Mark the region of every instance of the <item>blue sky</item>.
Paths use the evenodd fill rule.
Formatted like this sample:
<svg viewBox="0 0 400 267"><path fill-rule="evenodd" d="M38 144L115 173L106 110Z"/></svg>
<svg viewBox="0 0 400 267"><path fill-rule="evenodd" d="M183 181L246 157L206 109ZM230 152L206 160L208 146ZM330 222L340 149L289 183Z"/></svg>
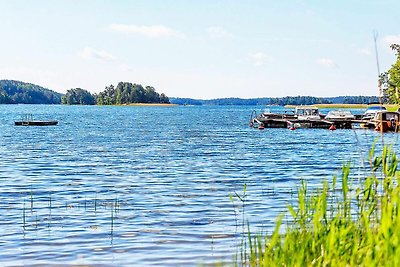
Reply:
<svg viewBox="0 0 400 267"><path fill-rule="evenodd" d="M206 99L225 97L239 97L244 98L297 95L329 96L348 95L377 95L377 71L372 30L378 31L378 51L381 71L387 70L396 60L395 54L389 48L390 43L400 43L400 0L362 1L284 1L250 0L244 1L224 0L182 1L178 0L142 1L80 1L74 0L42 1L0 0L0 79L13 79L34 83L61 92L78 87L94 92L103 91L105 86L122 81L126 81L154 86L158 92L162 92L171 97L186 97Z"/></svg>

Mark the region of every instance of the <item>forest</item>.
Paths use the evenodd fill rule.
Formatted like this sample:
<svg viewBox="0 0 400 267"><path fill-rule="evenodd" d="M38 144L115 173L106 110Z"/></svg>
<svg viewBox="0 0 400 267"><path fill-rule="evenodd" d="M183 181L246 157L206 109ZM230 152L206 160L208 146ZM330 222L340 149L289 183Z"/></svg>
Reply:
<svg viewBox="0 0 400 267"><path fill-rule="evenodd" d="M0 80L0 104L60 104L62 94L56 92L42 87L34 84L11 80Z"/></svg>

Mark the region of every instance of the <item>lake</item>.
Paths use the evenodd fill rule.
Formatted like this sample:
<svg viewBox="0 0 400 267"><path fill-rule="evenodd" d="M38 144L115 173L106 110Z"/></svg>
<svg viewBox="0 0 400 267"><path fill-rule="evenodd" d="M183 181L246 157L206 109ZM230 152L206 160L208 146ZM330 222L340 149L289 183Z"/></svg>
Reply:
<svg viewBox="0 0 400 267"><path fill-rule="evenodd" d="M355 173L364 173L363 165L372 144L379 134L369 130L349 130L299 129L295 131L284 129L266 129L262 131L248 127L252 109L259 111L262 107L236 106L178 106L174 107L19 105L0 105L0 265L86 264L124 266L189 266L233 260L233 256L240 250L242 211L241 202L236 198L231 203L229 195L243 194L243 185L248 184L244 215L254 231L271 231L277 215L281 214L293 200L296 189L304 178L313 188L321 186L323 179L331 179L333 175L338 174L343 163L350 160ZM60 125L47 127L15 127L13 122L26 113L32 113L36 119L57 119ZM389 133L384 135L386 143L398 145L398 134ZM273 107L277 111L283 108Z"/></svg>

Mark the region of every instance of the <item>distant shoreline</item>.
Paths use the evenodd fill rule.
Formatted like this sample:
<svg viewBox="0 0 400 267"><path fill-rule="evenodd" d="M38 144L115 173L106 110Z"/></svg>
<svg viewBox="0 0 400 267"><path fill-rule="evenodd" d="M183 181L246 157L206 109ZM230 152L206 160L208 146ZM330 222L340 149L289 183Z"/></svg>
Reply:
<svg viewBox="0 0 400 267"><path fill-rule="evenodd" d="M114 105L117 106L150 106L165 107L178 106L178 104L173 104L157 103L130 103L132 104L128 104ZM106 106L105 104L104 106Z"/></svg>

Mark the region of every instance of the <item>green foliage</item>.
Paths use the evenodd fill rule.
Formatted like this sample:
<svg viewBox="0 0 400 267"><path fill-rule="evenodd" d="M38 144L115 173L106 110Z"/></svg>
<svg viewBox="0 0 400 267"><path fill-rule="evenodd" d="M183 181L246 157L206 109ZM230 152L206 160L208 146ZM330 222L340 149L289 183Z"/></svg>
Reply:
<svg viewBox="0 0 400 267"><path fill-rule="evenodd" d="M384 98L385 102L393 104L400 104L400 45L394 44L390 46L392 50L396 51L397 59L396 61L387 72L381 74L379 78L379 82L380 82L383 89Z"/></svg>
<svg viewBox="0 0 400 267"><path fill-rule="evenodd" d="M61 100L61 94L39 86L32 84L19 81L7 80L0 80L0 104L60 104Z"/></svg>
<svg viewBox="0 0 400 267"><path fill-rule="evenodd" d="M159 94L155 91L154 87L148 86L144 88L141 84L134 84L127 82L119 82L117 86L115 87L112 85L106 87L104 91L99 93L95 95L97 105L119 105L123 104L140 103L169 103L168 97L163 94Z"/></svg>
<svg viewBox="0 0 400 267"><path fill-rule="evenodd" d="M66 94L62 97L61 102L62 104L73 105L94 105L95 103L95 99L93 95L88 91L80 88L74 88L76 89L72 89L68 90Z"/></svg>
<svg viewBox="0 0 400 267"><path fill-rule="evenodd" d="M320 189L310 193L304 181L298 192L297 204L288 208L291 218L284 235L280 232L283 216L278 218L275 230L272 235L268 236L260 234L254 236L248 235L246 248L239 264L245 266L400 266L400 196L400 174L397 170L398 160L396 155L390 147L384 147L381 156L374 156L374 148L370 152L371 173L358 186L353 186L349 179L350 169L350 164L343 165L342 178L342 185L341 189L336 189L336 176L329 187L327 180Z"/></svg>

